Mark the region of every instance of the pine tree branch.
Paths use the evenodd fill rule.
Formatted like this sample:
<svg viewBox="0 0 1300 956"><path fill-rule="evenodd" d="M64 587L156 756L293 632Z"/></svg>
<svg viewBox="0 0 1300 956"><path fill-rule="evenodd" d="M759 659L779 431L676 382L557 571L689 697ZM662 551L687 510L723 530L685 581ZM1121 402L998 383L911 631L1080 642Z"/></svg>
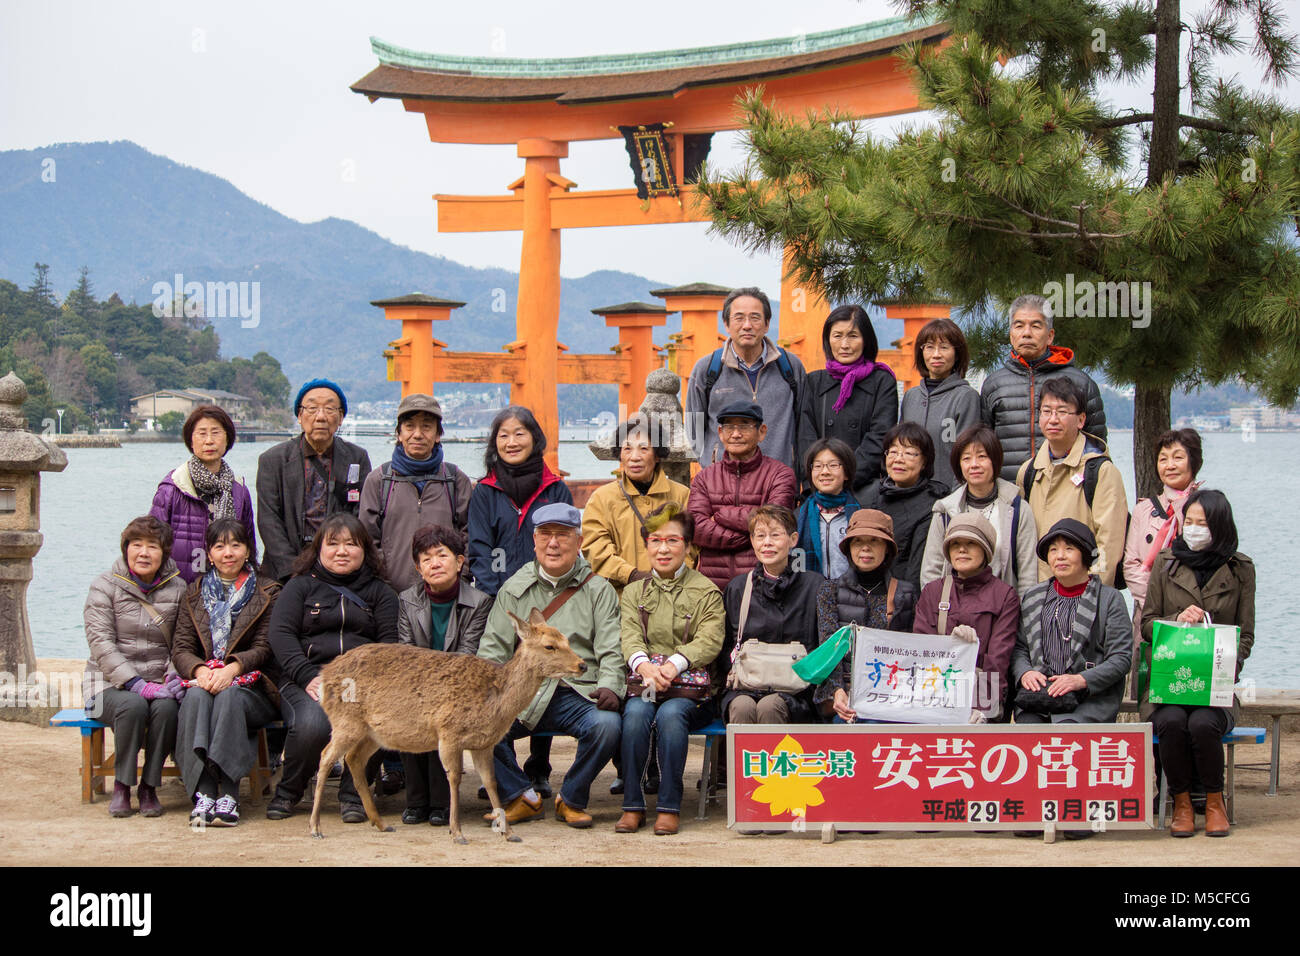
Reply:
<svg viewBox="0 0 1300 956"><path fill-rule="evenodd" d="M1068 223L1075 231L1052 233L1027 231L997 224L997 220L992 220L940 211L932 213L920 213L921 218L929 219L944 218L977 226L992 231L1033 239L1072 239L1076 240L1111 239L1126 238L1134 233L1128 232L1114 234L1106 233L1094 233L1079 229L1075 223Z"/></svg>
<svg viewBox="0 0 1300 956"><path fill-rule="evenodd" d="M1223 133L1247 134L1251 131L1243 127L1230 125L1218 120L1181 114L1177 117L1179 128L1194 128ZM1138 113L1124 116L1105 118L1091 125L1096 129L1113 128L1152 122L1154 118L1154 113Z"/></svg>

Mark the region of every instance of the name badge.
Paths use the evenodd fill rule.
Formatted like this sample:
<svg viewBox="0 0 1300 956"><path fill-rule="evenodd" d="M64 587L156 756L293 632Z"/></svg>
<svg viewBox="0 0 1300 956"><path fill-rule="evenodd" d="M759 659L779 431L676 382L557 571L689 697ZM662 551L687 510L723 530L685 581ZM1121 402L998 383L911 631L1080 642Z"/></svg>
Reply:
<svg viewBox="0 0 1300 956"><path fill-rule="evenodd" d="M360 496L360 490L355 488L350 488L347 492L347 499L349 503L358 503Z"/></svg>
<svg viewBox="0 0 1300 956"><path fill-rule="evenodd" d="M1084 474L1081 472L1072 476L1071 481L1076 487L1082 485L1084 481Z"/></svg>

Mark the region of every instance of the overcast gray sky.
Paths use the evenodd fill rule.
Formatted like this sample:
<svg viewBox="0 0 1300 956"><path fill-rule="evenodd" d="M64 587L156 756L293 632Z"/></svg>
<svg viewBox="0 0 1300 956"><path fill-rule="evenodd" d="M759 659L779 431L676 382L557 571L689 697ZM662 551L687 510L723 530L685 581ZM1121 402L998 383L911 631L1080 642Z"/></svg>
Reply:
<svg viewBox="0 0 1300 956"><path fill-rule="evenodd" d="M294 218L308 222L331 216L353 220L396 242L471 265L519 268L518 233L438 234L433 192L498 194L523 171L513 147L430 144L422 119L389 99L372 103L347 88L378 64L368 45L371 35L415 50L481 56L548 57L658 50L797 35L895 16L887 0L657 0L652 4L496 2L278 2L251 0L212 2L107 2L103 0L8 0L0 10L0 149L31 149L59 142L129 139L155 153L221 176L249 195ZM757 284L775 292L779 282L777 259L751 258L695 224L621 229L572 229L565 232L562 272L577 277L602 268L623 269L672 283L701 279L730 284ZM583 188L627 188L631 176L621 142L573 143L561 170ZM717 136L711 160L731 167L740 161L736 133ZM1245 56L1234 58L1229 68L1249 78L1257 73Z"/></svg>

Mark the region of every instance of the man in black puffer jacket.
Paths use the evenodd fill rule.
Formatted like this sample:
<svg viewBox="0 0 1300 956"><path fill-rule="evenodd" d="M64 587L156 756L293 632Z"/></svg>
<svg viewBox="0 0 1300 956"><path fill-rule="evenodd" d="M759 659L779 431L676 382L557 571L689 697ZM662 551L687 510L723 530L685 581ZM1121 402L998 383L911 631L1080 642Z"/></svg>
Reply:
<svg viewBox="0 0 1300 956"><path fill-rule="evenodd" d="M987 375L981 390L981 415L984 422L994 428L1003 450L1002 478L1014 482L1020 464L1032 458L1043 440L1036 428L1042 381L1051 376L1065 376L1073 380L1085 394L1088 431L1104 442L1106 438L1105 413L1098 386L1090 376L1073 365L1073 351L1053 344L1052 307L1041 295L1027 294L1014 299L1010 311L1010 339L1012 351L1002 366Z"/></svg>

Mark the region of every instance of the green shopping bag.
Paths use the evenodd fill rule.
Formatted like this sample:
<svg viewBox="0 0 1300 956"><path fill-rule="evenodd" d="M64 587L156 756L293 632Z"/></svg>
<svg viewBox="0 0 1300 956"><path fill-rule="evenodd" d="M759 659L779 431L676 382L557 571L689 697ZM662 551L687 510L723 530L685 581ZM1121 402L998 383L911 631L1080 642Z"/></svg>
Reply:
<svg viewBox="0 0 1300 956"><path fill-rule="evenodd" d="M800 678L810 684L815 685L823 682L852 648L854 628L852 624L841 627L817 648L792 665L793 672Z"/></svg>
<svg viewBox="0 0 1300 956"><path fill-rule="evenodd" d="M1153 626L1149 699L1151 703L1230 707L1233 702L1233 686L1235 682L1237 647L1240 628L1233 625L1189 625L1176 622L1156 621Z"/></svg>

